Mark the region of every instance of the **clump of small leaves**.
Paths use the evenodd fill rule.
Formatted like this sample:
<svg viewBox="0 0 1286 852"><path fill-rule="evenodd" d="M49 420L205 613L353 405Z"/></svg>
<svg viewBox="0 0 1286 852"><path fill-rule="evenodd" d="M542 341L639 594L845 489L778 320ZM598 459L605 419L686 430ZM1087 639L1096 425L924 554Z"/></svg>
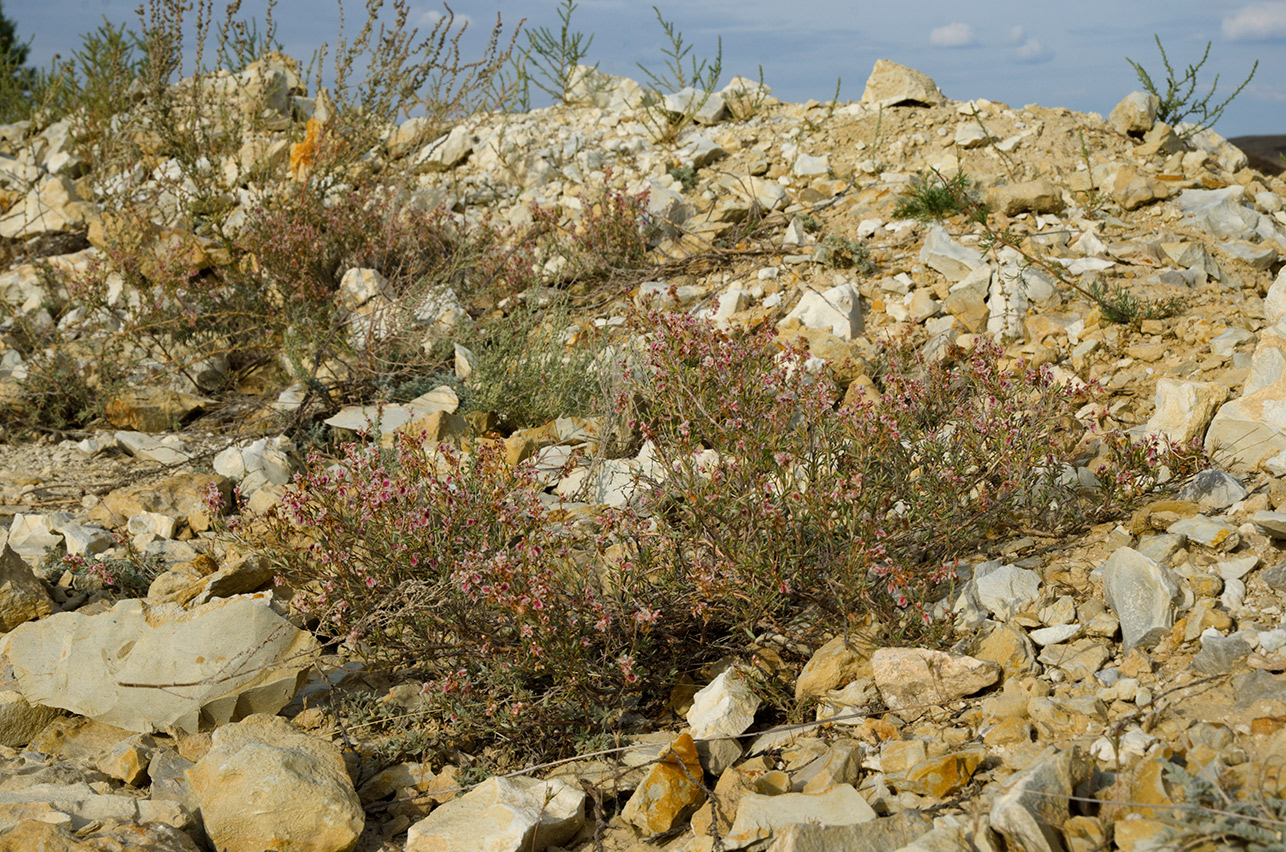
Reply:
<svg viewBox="0 0 1286 852"><path fill-rule="evenodd" d="M125 556L102 559L87 559L82 556L69 555L62 557L61 564L75 576L87 578L91 586L98 586L106 590L116 599L145 598L152 583L167 567L164 558L157 554L142 554L127 542Z"/></svg>
<svg viewBox="0 0 1286 852"><path fill-rule="evenodd" d="M962 171L949 178L924 174L914 183L909 192L900 198L894 210L894 217L906 219L917 219L921 221L942 220L958 214L967 213L975 218L979 214L986 218L987 206L982 204L971 189L972 180Z"/></svg>
<svg viewBox="0 0 1286 852"><path fill-rule="evenodd" d="M1189 134L1211 127L1219 120L1225 109L1245 88L1252 80L1257 70L1259 60L1255 60L1246 79L1223 101L1212 105L1220 75L1215 75L1209 90L1204 97L1198 98L1196 92L1198 74L1207 61L1211 45L1208 41L1200 61L1187 66L1182 75L1176 73L1158 36L1153 35L1161 55L1166 74L1163 91L1159 90L1151 75L1137 62L1127 57L1126 61L1132 66L1145 90L1160 99L1157 115L1157 120L1173 126L1190 117L1195 119Z"/></svg>
<svg viewBox="0 0 1286 852"><path fill-rule="evenodd" d="M1147 320L1161 319L1174 316L1180 312L1184 303L1180 297L1152 300L1139 298L1122 285L1105 285L1100 282L1092 282L1089 287L1089 292L1098 306L1104 318L1113 323L1136 326Z"/></svg>
<svg viewBox="0 0 1286 852"><path fill-rule="evenodd" d="M464 389L464 403L472 410L493 412L506 424L515 428L540 425L561 416L593 416L604 404L595 362L602 347L592 340L586 345L568 345L571 317L567 297L560 293L541 308L527 299L514 307L508 314L483 321L463 340L475 355L474 371Z"/></svg>
<svg viewBox="0 0 1286 852"><path fill-rule="evenodd" d="M825 256L825 263L832 268L841 269L851 269L863 275L867 275L874 271L876 267L865 244L858 241L832 234L823 238L819 245Z"/></svg>
<svg viewBox="0 0 1286 852"><path fill-rule="evenodd" d="M697 185L696 171L692 165L686 166L677 166L669 169L670 176L680 183L685 192L690 191Z"/></svg>
<svg viewBox="0 0 1286 852"><path fill-rule="evenodd" d="M1168 780L1179 787L1185 807L1177 811L1179 823L1171 829L1176 848L1187 849L1203 848L1215 841L1252 852L1286 852L1286 798L1262 793L1233 795L1201 773L1193 773L1173 762L1162 761Z"/></svg>

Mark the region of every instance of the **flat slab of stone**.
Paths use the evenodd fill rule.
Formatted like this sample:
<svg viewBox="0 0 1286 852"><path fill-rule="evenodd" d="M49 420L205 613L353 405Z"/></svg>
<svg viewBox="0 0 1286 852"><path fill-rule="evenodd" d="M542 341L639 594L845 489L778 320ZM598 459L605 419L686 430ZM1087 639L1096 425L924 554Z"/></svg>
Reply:
<svg viewBox="0 0 1286 852"><path fill-rule="evenodd" d="M409 828L405 852L447 852L470 849L494 852L540 852L550 846L565 842L577 833L584 822L585 794L560 779L544 781L521 776L512 778L493 777L459 798L441 805L428 817Z"/></svg>
<svg viewBox="0 0 1286 852"><path fill-rule="evenodd" d="M1169 630L1174 623L1175 605L1181 597L1180 588L1171 571L1131 548L1121 546L1102 565L1090 574L1103 582L1107 604L1119 618L1124 648L1150 647L1158 642Z"/></svg>
<svg viewBox="0 0 1286 852"><path fill-rule="evenodd" d="M294 627L270 608L268 593L223 599L186 611L176 605L152 607L139 600L127 600L98 615L61 613L19 626L0 640L0 651L9 655L21 694L31 703L59 708L132 731L151 732L172 728L185 732L207 730L254 713L275 713L290 702L318 647L311 635Z"/></svg>
<svg viewBox="0 0 1286 852"><path fill-rule="evenodd" d="M974 693L997 682L1002 670L998 664L959 654L919 648L883 648L874 652L871 659L874 680L887 706L897 712L918 715L940 705Z"/></svg>

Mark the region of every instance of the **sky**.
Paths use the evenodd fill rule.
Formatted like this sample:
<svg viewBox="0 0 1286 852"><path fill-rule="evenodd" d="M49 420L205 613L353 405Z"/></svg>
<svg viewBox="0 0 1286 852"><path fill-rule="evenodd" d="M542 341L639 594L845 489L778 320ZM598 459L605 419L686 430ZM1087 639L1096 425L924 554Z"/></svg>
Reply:
<svg viewBox="0 0 1286 852"><path fill-rule="evenodd" d="M1214 128L1223 135L1286 134L1286 0L1247 3L1234 0L1082 0L1067 4L1036 0L857 2L850 0L656 0L660 13L692 45L694 57L713 57L722 38L723 81L737 74L762 78L782 101L829 100L840 82L840 101L859 100L874 62L883 57L924 71L953 99L985 98L1018 107L1033 103L1106 115L1122 97L1141 86L1126 57L1137 60L1161 86L1166 74L1153 36L1158 35L1177 74L1200 59L1209 41L1209 58L1198 74L1197 94L1203 97L1219 74L1213 106L1232 93L1259 60L1258 72ZM660 72L668 42L651 5L631 0L581 0L571 17L572 29L594 35L587 58L604 72L642 78L638 64ZM46 65L56 53L66 57L79 47L79 36L107 20L135 25L140 0L7 0L2 12L15 22L19 38L31 41L30 64ZM274 13L279 41L287 52L304 61L323 43L336 43L341 11L337 0L279 0ZM480 50L498 12L508 32L525 17L527 29L558 27L559 0L455 0L451 9L470 24L463 51ZM441 4L408 0L408 22L426 32L444 11ZM365 17L365 3L351 0L343 8L350 36ZM267 0L243 0L239 17L263 19ZM392 21L392 0L381 11L381 20ZM223 15L223 0L214 0L217 18Z"/></svg>

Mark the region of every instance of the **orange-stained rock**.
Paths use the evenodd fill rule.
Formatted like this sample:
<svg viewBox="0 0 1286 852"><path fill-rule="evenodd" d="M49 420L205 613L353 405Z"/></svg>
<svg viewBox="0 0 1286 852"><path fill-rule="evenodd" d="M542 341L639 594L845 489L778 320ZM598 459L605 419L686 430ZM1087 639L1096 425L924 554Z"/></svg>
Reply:
<svg viewBox="0 0 1286 852"><path fill-rule="evenodd" d="M706 797L700 783L703 777L696 746L691 736L686 733L680 735L652 768L627 803L622 813L622 818L650 835L660 834L671 830L703 803Z"/></svg>
<svg viewBox="0 0 1286 852"><path fill-rule="evenodd" d="M900 776L886 776L887 782L897 790L939 798L943 798L960 789L968 783L973 773L986 757L985 750L978 748L971 748L922 761L910 767Z"/></svg>
<svg viewBox="0 0 1286 852"><path fill-rule="evenodd" d="M292 176L297 180L308 172L314 161L322 130L322 123L315 118L310 118L307 123L305 139L299 143L290 145L290 168Z"/></svg>

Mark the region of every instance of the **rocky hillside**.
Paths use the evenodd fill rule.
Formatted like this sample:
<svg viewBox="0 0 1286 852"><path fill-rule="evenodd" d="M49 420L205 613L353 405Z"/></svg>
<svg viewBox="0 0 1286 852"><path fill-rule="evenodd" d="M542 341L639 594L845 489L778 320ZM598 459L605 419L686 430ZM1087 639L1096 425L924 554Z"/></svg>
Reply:
<svg viewBox="0 0 1286 852"><path fill-rule="evenodd" d="M1106 118L1057 108L947 99L924 74L881 59L858 102L783 104L750 79L654 101L638 83L582 68L565 104L523 113L476 113L448 127L422 116L363 138L324 93L307 93L292 59L272 54L240 72L175 84L224 109L168 113L181 134L221 146L196 157L172 149L164 127L121 117L90 135L81 117L0 127L0 232L12 262L3 276L1 499L8 537L0 561L0 850L770 850L1107 850L1286 848L1286 322L1286 181L1251 170L1244 154L1213 132L1157 123L1155 97L1132 93Z"/></svg>

